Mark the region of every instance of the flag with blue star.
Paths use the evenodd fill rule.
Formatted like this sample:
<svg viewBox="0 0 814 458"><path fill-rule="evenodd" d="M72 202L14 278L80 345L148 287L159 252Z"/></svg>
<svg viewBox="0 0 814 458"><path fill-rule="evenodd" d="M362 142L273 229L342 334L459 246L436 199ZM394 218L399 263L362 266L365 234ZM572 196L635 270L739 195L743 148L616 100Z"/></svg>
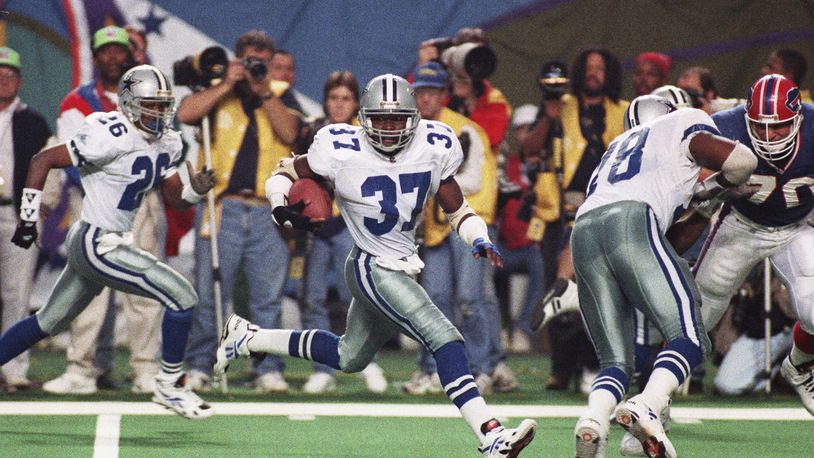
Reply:
<svg viewBox="0 0 814 458"><path fill-rule="evenodd" d="M162 37L161 27L164 22L168 19L168 16L160 17L156 15L155 10L155 5L152 3L146 17L139 17L138 20L143 24L145 35L153 32Z"/></svg>

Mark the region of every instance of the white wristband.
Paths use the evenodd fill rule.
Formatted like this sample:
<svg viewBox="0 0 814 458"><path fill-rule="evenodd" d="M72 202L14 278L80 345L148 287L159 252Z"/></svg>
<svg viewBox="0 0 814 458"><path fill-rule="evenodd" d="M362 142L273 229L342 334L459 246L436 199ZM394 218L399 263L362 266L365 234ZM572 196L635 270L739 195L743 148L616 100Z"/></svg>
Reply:
<svg viewBox="0 0 814 458"><path fill-rule="evenodd" d="M272 209L281 206L287 205L287 195L293 184L292 180L287 176L280 174L274 174L265 182L265 194L271 205Z"/></svg>
<svg viewBox="0 0 814 458"><path fill-rule="evenodd" d="M39 213L42 196L42 192L43 191L31 188L23 188L21 205L20 210L20 217L22 221L31 222L35 222L39 221Z"/></svg>
<svg viewBox="0 0 814 458"><path fill-rule="evenodd" d="M204 196L204 195L199 194L194 190L190 184L185 184L182 190L181 196L183 200L191 204L195 204L199 202Z"/></svg>
<svg viewBox="0 0 814 458"><path fill-rule="evenodd" d="M488 234L487 226L484 220L479 216L473 214L462 221L461 221L457 230L460 237L467 245L471 247L476 239L480 238L487 242L490 242Z"/></svg>

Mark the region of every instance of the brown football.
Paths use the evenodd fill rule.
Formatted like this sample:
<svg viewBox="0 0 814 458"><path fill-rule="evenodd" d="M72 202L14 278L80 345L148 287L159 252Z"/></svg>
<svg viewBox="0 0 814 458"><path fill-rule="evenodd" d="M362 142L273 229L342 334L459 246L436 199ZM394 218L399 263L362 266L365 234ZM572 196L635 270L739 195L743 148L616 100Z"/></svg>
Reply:
<svg viewBox="0 0 814 458"><path fill-rule="evenodd" d="M331 198L329 192L315 180L308 178L303 178L294 182L289 192L288 197L289 206L304 200L306 204L302 214L312 219L328 219L331 215L332 211Z"/></svg>

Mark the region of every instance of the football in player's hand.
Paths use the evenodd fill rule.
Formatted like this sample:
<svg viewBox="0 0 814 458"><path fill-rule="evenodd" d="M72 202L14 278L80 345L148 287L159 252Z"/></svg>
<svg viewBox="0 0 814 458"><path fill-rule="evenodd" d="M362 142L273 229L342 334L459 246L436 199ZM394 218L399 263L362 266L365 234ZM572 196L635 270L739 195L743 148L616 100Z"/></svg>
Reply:
<svg viewBox="0 0 814 458"><path fill-rule="evenodd" d="M327 219L331 216L332 212L331 198L329 192L315 180L308 178L303 178L294 182L289 192L288 197L289 206L302 201L306 204L301 214L312 219L323 220Z"/></svg>

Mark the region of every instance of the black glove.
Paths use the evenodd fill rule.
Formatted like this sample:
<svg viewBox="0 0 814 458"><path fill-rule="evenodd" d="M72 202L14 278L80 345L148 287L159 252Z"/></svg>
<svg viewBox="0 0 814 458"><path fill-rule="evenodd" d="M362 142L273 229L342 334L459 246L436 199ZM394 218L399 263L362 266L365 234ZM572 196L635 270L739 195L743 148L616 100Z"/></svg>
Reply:
<svg viewBox="0 0 814 458"><path fill-rule="evenodd" d="M34 222L21 221L18 225L16 230L11 240L16 245L25 249L28 249L36 241L38 234L36 223Z"/></svg>
<svg viewBox="0 0 814 458"><path fill-rule="evenodd" d="M214 187L215 179L214 170L208 169L204 166L198 173L194 171L190 162L186 160L186 165L189 177L190 185L195 192L200 195L205 195L208 191Z"/></svg>
<svg viewBox="0 0 814 458"><path fill-rule="evenodd" d="M288 228L301 229L309 231L313 231L321 227L322 221L315 221L301 214L306 205L304 201L299 201L298 203L286 206L278 206L272 210L272 214L277 224Z"/></svg>

